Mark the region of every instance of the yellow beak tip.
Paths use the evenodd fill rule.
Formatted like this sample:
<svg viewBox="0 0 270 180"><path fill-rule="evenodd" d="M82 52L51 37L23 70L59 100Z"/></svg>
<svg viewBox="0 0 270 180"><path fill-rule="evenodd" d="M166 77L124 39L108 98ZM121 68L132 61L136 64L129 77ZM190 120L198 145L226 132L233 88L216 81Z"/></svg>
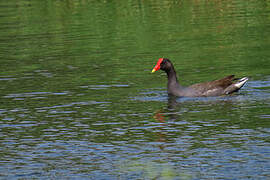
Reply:
<svg viewBox="0 0 270 180"><path fill-rule="evenodd" d="M154 73L156 70L154 68L151 73Z"/></svg>

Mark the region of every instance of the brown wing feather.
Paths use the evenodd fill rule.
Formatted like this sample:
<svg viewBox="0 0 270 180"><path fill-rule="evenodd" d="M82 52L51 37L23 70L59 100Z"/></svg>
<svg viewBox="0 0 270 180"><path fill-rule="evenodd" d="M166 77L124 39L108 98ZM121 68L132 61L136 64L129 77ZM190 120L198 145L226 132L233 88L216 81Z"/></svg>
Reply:
<svg viewBox="0 0 270 180"><path fill-rule="evenodd" d="M202 92L213 89L220 89L220 88L224 89L231 85L232 84L234 79L234 75L229 75L231 76L228 76L222 79L212 81L208 82L200 83L189 86L191 88L196 89Z"/></svg>

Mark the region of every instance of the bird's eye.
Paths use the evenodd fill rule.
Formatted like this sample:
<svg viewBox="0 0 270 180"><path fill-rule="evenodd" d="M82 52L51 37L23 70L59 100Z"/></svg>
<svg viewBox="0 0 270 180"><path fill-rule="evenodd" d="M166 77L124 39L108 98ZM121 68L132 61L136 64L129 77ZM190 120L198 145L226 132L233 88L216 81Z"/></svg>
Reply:
<svg viewBox="0 0 270 180"><path fill-rule="evenodd" d="M164 65L166 62L166 60L163 60L161 64Z"/></svg>

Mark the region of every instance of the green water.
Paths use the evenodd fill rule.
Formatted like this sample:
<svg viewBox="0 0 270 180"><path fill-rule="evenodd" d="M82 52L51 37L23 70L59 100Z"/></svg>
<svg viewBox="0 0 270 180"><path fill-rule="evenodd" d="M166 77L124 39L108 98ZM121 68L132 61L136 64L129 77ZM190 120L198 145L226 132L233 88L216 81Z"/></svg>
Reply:
<svg viewBox="0 0 270 180"><path fill-rule="evenodd" d="M39 1L14 0L12 1L0 1L0 147L0 179L185 179L266 179L270 177L270 112L269 108L270 100L270 2L245 0L227 1L170 1L166 0L152 1L55 1L51 0ZM246 76L250 79L238 94L228 97L190 98L168 99L166 92L166 76L163 72L150 73L159 57L167 57L174 63L180 82L184 85L217 79L232 74L241 77Z"/></svg>

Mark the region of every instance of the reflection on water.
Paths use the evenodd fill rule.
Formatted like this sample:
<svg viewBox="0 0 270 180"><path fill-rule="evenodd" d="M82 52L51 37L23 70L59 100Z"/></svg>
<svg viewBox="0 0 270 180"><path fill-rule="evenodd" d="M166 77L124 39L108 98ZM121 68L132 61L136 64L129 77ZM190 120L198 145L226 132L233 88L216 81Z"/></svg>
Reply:
<svg viewBox="0 0 270 180"><path fill-rule="evenodd" d="M120 167L118 171L122 174L125 174L125 176L131 178L135 176L141 176L145 179L175 179L177 176L177 179L182 179L187 180L192 179L192 175L187 172L180 171L174 168L174 167L167 163L160 163L152 161L150 161L146 162L133 160L134 161L126 162L119 162L121 163L119 167Z"/></svg>
<svg viewBox="0 0 270 180"><path fill-rule="evenodd" d="M240 0L234 1L169 1L165 0L149 1L101 1L15 1L0 1L0 159L0 179L188 179L266 179L270 176L269 107L269 40L269 2ZM202 98L171 98L166 95L166 77L163 73L150 74L151 69L159 57L167 57L173 60L181 82L185 85L219 78L231 74L251 77L240 93L231 96Z"/></svg>
<svg viewBox="0 0 270 180"><path fill-rule="evenodd" d="M140 97L103 101L60 101L63 97L67 98L71 94L75 97L80 93L90 90L101 91L105 89L91 89L98 86L87 86L82 88L83 92L73 92L69 91L56 93L50 92L39 92L15 94L8 94L1 98L8 104L9 101L18 102L17 106L12 105L13 108L1 108L0 114L1 118L1 166L0 170L5 178L36 178L42 176L50 178L80 178L111 179L118 177L125 179L141 178L148 179L179 179L206 179L214 177L225 179L229 174L233 179L244 178L252 176L263 177L268 177L270 152L268 139L269 131L269 92L265 85L269 82L252 81L239 93L233 96L202 98L179 98L167 97L165 91L160 89L142 92ZM59 104L28 104L28 101L35 102L48 100L53 103L52 99L56 99ZM147 109L142 110L137 104ZM268 95L261 98L262 94ZM103 86L108 89L109 85ZM252 89L263 89L258 91ZM10 169L8 172L3 169Z"/></svg>
<svg viewBox="0 0 270 180"><path fill-rule="evenodd" d="M269 117L269 90L259 92L253 89L268 87L264 85L270 81L258 82L251 81L248 87L244 88L242 92L231 96L199 98L180 98L169 96L167 102L167 106L161 109L156 111L153 117L157 122L163 124L159 128L163 130L157 134L162 138L161 142L166 142L166 145L162 147L162 151L170 150L174 154L173 159L178 159L178 161L186 162L192 169L189 169L189 173L192 172L192 177L201 178L210 172L215 172L220 178L226 178L229 172L231 178L237 178L237 174L247 171L247 176L255 175L249 169L256 169L258 177L262 174L268 176L268 173L264 172L264 168L269 169L269 145L267 138L269 134L269 122L263 118ZM173 147L169 144L174 138ZM258 153L263 159L258 158ZM146 101L150 98L145 98ZM201 163L197 164L198 160ZM195 173L200 171L200 174ZM183 158L176 158L179 156ZM242 167L240 171L239 166Z"/></svg>

